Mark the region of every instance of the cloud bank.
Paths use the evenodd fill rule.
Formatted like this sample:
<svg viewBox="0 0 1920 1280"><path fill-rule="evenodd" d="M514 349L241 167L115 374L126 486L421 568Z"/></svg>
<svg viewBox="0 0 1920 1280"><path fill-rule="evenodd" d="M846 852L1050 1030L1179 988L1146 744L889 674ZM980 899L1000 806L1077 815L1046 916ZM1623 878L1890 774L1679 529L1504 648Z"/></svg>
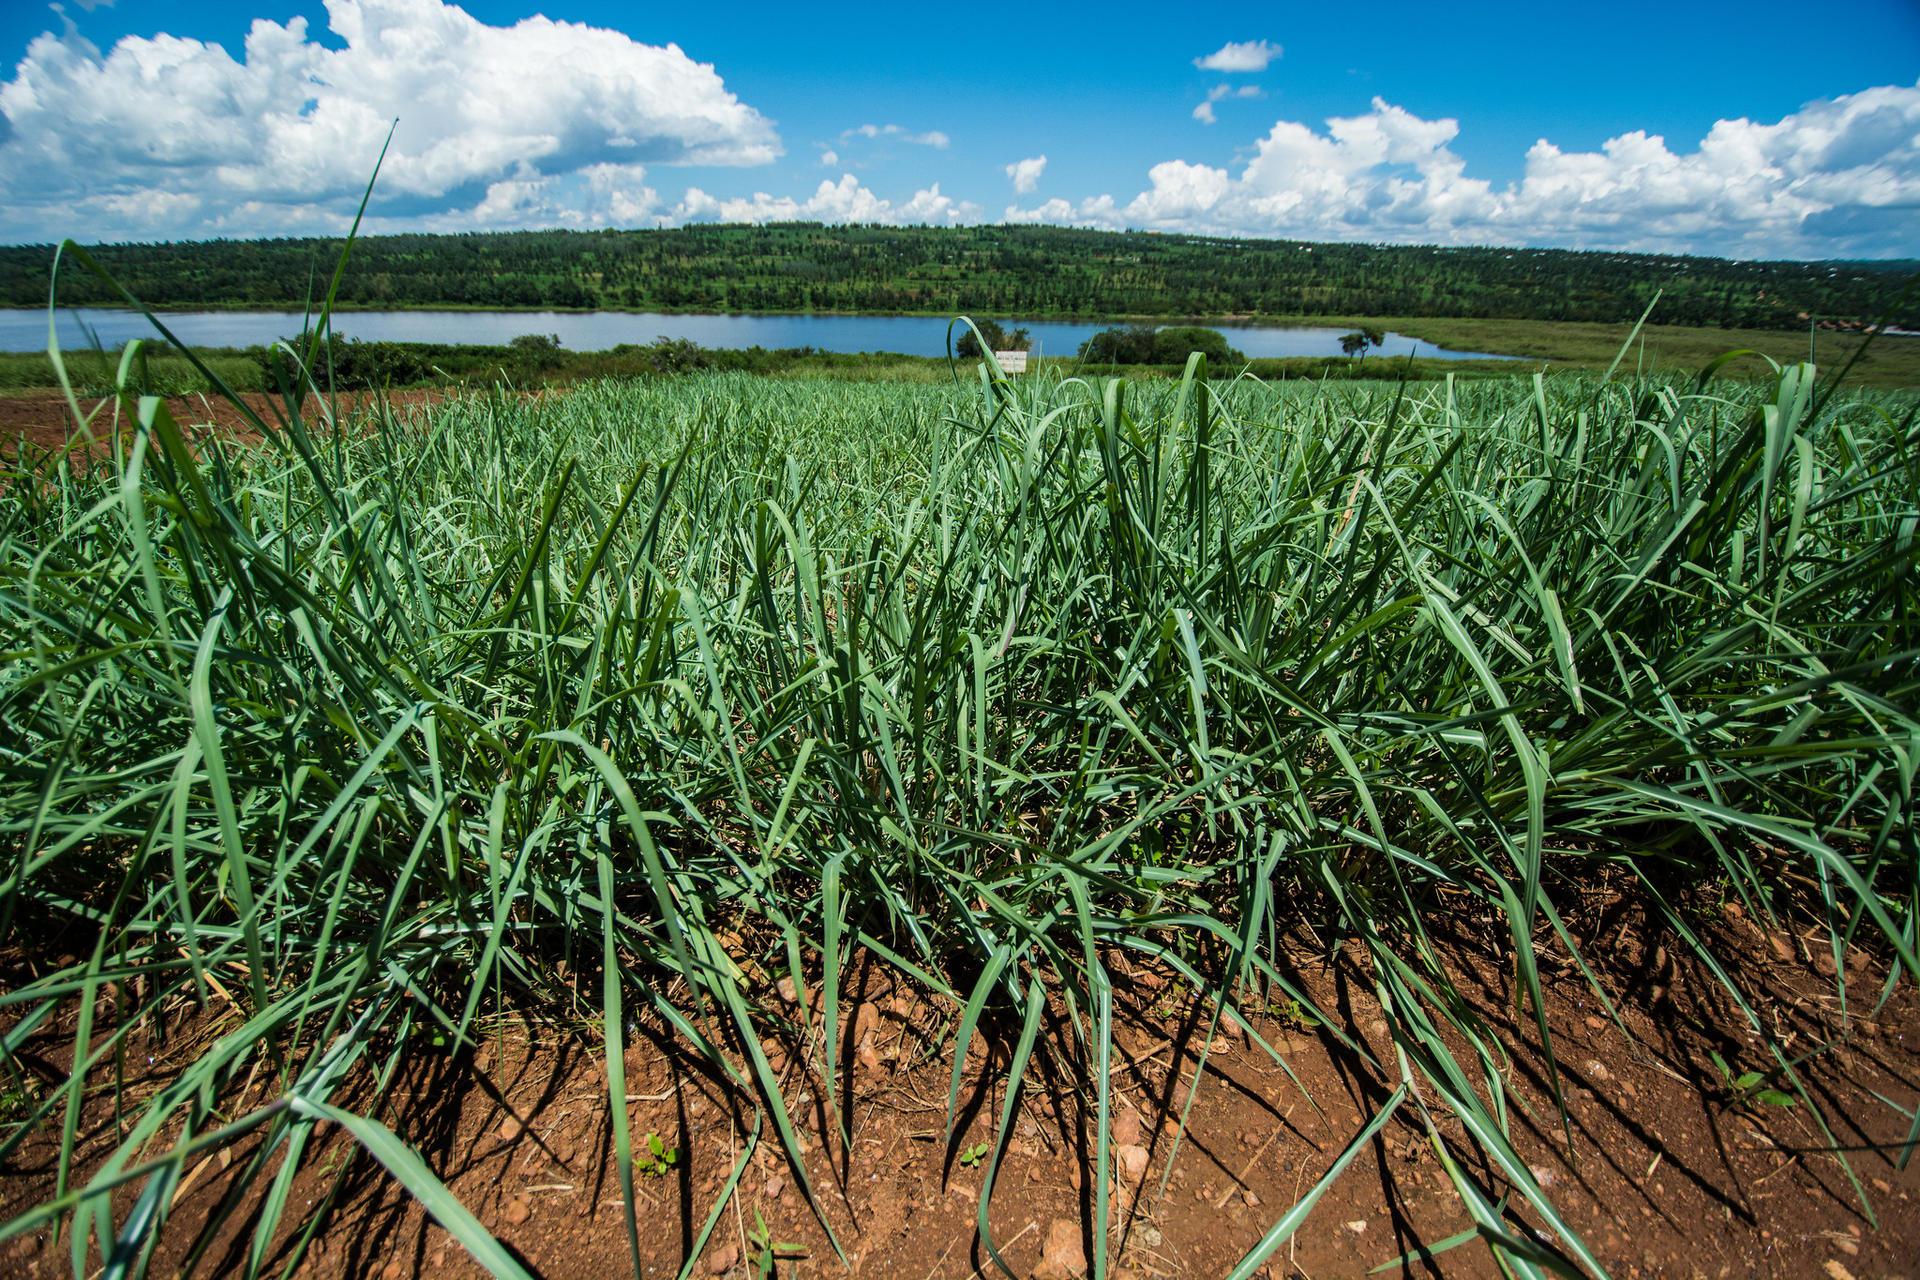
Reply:
<svg viewBox="0 0 1920 1280"><path fill-rule="evenodd" d="M767 163L782 153L773 125L729 91L712 66L694 61L675 45L649 46L618 32L534 16L510 27L489 26L442 0L327 0L328 25L338 49L311 37L304 19L253 22L238 60L219 45L165 35L125 38L105 54L76 34L37 36L0 92L0 186L9 192L8 232L47 238L78 229L124 226L128 234L258 234L337 224L341 203L362 190L392 120L401 119L376 192L378 213L430 223L459 211L480 226L546 206L555 221L625 220L645 198L639 180L646 165Z"/></svg>
<svg viewBox="0 0 1920 1280"><path fill-rule="evenodd" d="M983 210L973 202L955 200L941 192L939 183L915 192L911 198L897 204L875 194L849 173L836 182L823 180L809 199L801 200L758 192L749 198L716 198L697 187L689 188L683 200L673 209L670 220L679 223L706 222L753 223L807 221L839 224L862 223L893 225L974 223L980 221Z"/></svg>
<svg viewBox="0 0 1920 1280"><path fill-rule="evenodd" d="M1567 151L1542 138L1527 151L1521 178L1502 187L1472 176L1452 146L1461 131L1457 119L1423 119L1376 96L1366 114L1329 119L1323 132L1297 121L1276 121L1238 170L1175 159L1152 166L1145 191L1101 216L1091 202L1008 210L1009 221L1045 220L1229 235L1438 244L1519 244L1758 257L1904 256L1920 253L1920 85L1879 87L1812 103L1774 123L1721 119L1692 150L1671 148L1664 138L1637 130L1610 139L1596 152Z"/></svg>

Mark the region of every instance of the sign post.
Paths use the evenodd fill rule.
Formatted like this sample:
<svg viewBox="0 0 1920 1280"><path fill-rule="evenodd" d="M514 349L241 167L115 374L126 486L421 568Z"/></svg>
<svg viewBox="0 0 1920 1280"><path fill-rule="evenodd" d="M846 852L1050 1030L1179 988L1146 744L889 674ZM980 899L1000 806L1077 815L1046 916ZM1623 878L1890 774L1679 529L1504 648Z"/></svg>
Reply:
<svg viewBox="0 0 1920 1280"><path fill-rule="evenodd" d="M998 350L993 353L997 364L1002 372L1009 375L1023 374L1027 371L1029 353L1025 350Z"/></svg>

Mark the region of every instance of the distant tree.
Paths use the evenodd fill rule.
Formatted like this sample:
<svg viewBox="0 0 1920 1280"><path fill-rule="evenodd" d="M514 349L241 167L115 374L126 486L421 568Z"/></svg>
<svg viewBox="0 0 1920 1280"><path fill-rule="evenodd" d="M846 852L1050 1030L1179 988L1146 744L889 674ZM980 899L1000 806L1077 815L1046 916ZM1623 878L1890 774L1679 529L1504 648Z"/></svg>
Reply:
<svg viewBox="0 0 1920 1280"><path fill-rule="evenodd" d="M1346 334L1340 340L1343 353L1350 358L1357 356L1363 361L1368 348L1383 346L1385 335L1380 329L1371 327L1364 327Z"/></svg>
<svg viewBox="0 0 1920 1280"><path fill-rule="evenodd" d="M508 344L510 348L519 351L535 353L545 353L558 351L562 345L558 335L524 334L512 338Z"/></svg>
<svg viewBox="0 0 1920 1280"><path fill-rule="evenodd" d="M1136 326L1127 327L1112 327L1096 333L1082 344L1079 353L1081 359L1090 363L1118 365L1152 363L1155 330L1150 326Z"/></svg>
<svg viewBox="0 0 1920 1280"><path fill-rule="evenodd" d="M708 367L709 363L708 353L699 344L687 339L663 336L658 337L650 346L641 348L654 372L665 374L677 374Z"/></svg>
<svg viewBox="0 0 1920 1280"><path fill-rule="evenodd" d="M1214 329L1197 326L1181 326L1159 329L1146 325L1111 328L1098 332L1081 345L1080 358L1088 363L1119 365L1157 364L1182 364L1195 350L1204 353L1211 362L1230 365L1244 360L1243 354L1229 346L1224 336Z"/></svg>
<svg viewBox="0 0 1920 1280"><path fill-rule="evenodd" d="M998 322L991 320L976 320L972 322L989 345L989 350L1027 350L1030 346L1030 335L1026 328L1018 328L1008 331ZM959 358L976 358L984 355L972 329L962 326L954 348Z"/></svg>
<svg viewBox="0 0 1920 1280"><path fill-rule="evenodd" d="M1213 329L1197 326L1182 326L1160 329L1153 335L1151 364L1183 364L1192 352L1202 352L1209 361L1218 364L1244 363L1244 355L1229 345L1224 335Z"/></svg>

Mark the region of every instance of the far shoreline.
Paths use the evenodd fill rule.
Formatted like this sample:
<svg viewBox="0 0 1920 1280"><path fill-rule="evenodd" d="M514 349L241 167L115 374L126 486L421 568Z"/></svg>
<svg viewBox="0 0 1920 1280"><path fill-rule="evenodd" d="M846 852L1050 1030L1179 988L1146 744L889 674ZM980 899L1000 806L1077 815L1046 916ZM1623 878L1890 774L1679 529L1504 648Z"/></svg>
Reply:
<svg viewBox="0 0 1920 1280"><path fill-rule="evenodd" d="M1383 317L1348 315L1268 315L1261 313L1206 315L1081 313L1004 313L978 308L951 310L777 310L602 306L589 307L488 305L453 303L360 304L335 303L333 313L450 313L590 315L651 315L758 318L848 318L953 319L959 316L992 318L1003 322L1188 324L1251 328L1308 328L1337 327ZM235 304L144 304L140 307L105 301L61 304L60 309L166 314L269 314L307 311L305 303ZM0 313L44 313L48 307L0 304Z"/></svg>

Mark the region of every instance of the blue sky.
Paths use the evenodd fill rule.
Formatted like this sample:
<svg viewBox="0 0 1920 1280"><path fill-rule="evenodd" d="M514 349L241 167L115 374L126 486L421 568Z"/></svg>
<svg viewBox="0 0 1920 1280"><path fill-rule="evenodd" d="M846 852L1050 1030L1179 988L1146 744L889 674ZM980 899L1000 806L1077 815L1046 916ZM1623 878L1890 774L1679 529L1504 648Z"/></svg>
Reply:
<svg viewBox="0 0 1920 1280"><path fill-rule="evenodd" d="M11 5L0 14L0 183L14 194L0 215L0 240L137 239L338 230L388 118L402 121L376 209L375 229L627 225L787 217L894 222L1042 221L1316 239L1549 244L1770 256L1906 256L1920 252L1920 4L1858 2L1812 22L1804 5L1613 6L1582 13L1551 5L1400 6L763 6L409 0Z"/></svg>

